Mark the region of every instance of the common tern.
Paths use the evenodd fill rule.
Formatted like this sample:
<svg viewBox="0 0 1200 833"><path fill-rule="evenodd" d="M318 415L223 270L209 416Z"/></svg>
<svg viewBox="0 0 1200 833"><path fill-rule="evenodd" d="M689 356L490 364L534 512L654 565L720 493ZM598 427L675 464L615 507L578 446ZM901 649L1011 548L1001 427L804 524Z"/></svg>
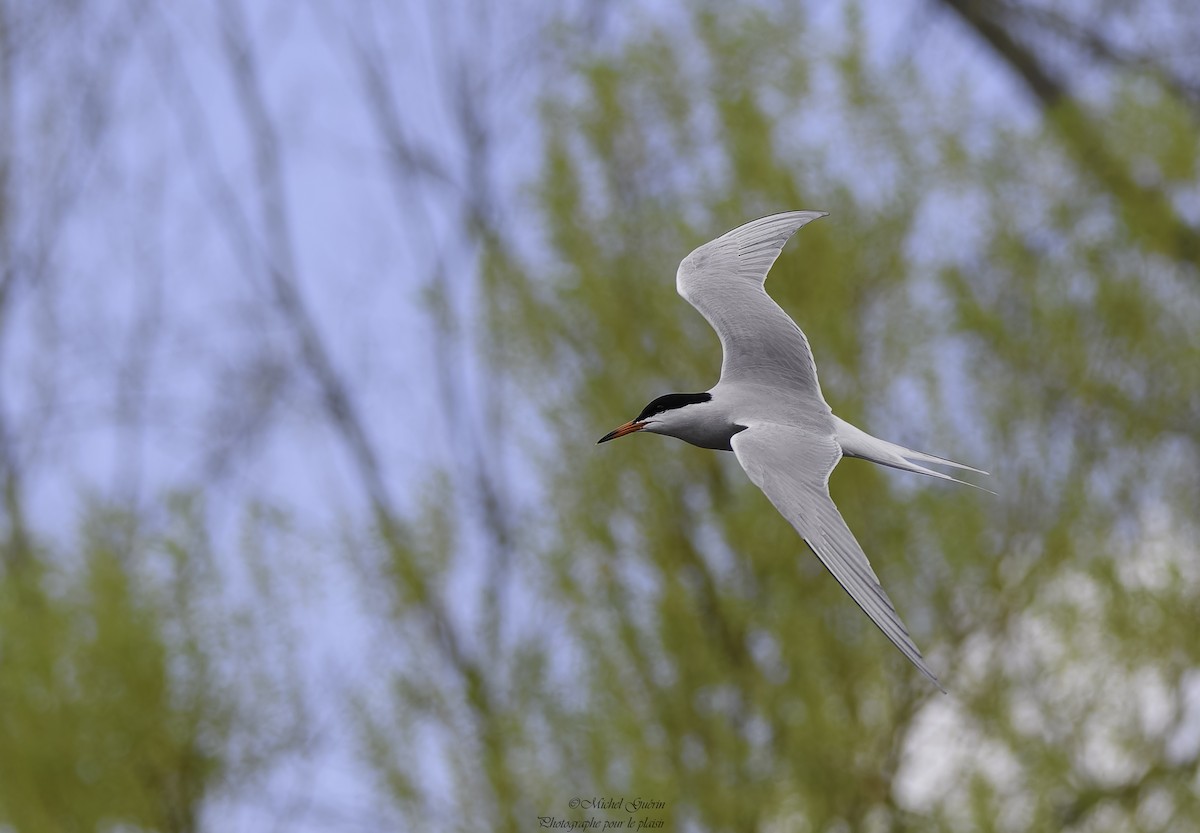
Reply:
<svg viewBox="0 0 1200 833"><path fill-rule="evenodd" d="M675 437L702 448L732 451L749 477L794 528L851 597L894 644L939 690L946 691L924 660L867 559L829 494L828 479L841 457L854 457L891 467L961 483L967 483L921 464L948 466L982 474L987 472L876 438L835 416L821 393L812 351L804 333L764 290L766 276L788 239L804 225L828 214L817 211L791 211L753 220L694 250L679 265L676 280L677 292L700 312L717 333L724 352L719 382L705 393L671 393L651 401L637 417L601 438L599 443L643 431Z"/></svg>

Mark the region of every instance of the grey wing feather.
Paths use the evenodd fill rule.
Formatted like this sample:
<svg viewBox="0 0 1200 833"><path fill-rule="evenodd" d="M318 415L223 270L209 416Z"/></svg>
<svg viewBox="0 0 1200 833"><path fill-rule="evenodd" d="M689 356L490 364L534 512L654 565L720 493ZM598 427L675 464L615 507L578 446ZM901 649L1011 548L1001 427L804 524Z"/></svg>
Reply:
<svg viewBox="0 0 1200 833"><path fill-rule="evenodd" d="M941 690L946 691L926 664L861 548L828 493L828 477L842 455L834 438L815 435L797 427L757 422L733 437L732 446L739 461L752 481L761 489L776 508L793 526L827 568L860 607L908 659Z"/></svg>
<svg viewBox="0 0 1200 833"><path fill-rule="evenodd" d="M724 350L721 380L767 384L775 388L787 387L823 402L809 342L791 318L768 296L764 288L766 276L786 242L800 227L827 214L816 211L794 211L761 218L739 227L691 252L682 262L677 273L677 291L702 314L718 334Z"/></svg>

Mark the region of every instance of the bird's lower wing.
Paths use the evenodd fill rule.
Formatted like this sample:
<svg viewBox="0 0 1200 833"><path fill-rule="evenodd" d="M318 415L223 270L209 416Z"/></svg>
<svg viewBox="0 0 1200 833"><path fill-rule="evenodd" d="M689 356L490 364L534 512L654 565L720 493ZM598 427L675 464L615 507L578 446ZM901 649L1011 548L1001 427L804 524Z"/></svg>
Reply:
<svg viewBox="0 0 1200 833"><path fill-rule="evenodd" d="M752 481L761 489L776 508L793 526L822 562L859 606L910 661L941 690L945 690L925 662L863 552L829 495L827 478L841 457L841 451L833 436L817 436L797 427L770 423L756 423L732 437L732 447L740 463Z"/></svg>

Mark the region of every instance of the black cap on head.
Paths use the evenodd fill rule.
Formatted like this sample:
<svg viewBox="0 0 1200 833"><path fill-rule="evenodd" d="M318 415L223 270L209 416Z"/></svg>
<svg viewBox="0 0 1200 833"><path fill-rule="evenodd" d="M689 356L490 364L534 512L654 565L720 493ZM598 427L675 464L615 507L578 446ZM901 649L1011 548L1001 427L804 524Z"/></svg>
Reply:
<svg viewBox="0 0 1200 833"><path fill-rule="evenodd" d="M641 422L657 414L686 406L710 401L712 397L709 392L701 393L674 393L661 396L655 399L648 404L633 422Z"/></svg>

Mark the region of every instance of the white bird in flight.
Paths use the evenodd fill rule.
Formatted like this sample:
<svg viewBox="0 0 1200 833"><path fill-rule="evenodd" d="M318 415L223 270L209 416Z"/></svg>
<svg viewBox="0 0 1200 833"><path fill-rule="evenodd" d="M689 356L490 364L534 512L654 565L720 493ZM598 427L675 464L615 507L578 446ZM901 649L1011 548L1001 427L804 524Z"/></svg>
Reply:
<svg viewBox="0 0 1200 833"><path fill-rule="evenodd" d="M718 383L706 393L668 394L654 400L634 419L599 439L601 443L640 431L672 436L703 448L732 451L748 475L789 522L858 605L909 660L944 693L944 689L925 662L866 557L831 498L828 487L829 475L843 456L865 459L883 465L962 483L966 482L923 466L921 462L988 474L978 469L875 438L834 415L821 393L812 351L803 332L767 294L763 283L785 243L798 229L827 213L815 211L793 211L753 220L694 250L680 264L676 280L678 293L702 314L720 338L724 356Z"/></svg>

